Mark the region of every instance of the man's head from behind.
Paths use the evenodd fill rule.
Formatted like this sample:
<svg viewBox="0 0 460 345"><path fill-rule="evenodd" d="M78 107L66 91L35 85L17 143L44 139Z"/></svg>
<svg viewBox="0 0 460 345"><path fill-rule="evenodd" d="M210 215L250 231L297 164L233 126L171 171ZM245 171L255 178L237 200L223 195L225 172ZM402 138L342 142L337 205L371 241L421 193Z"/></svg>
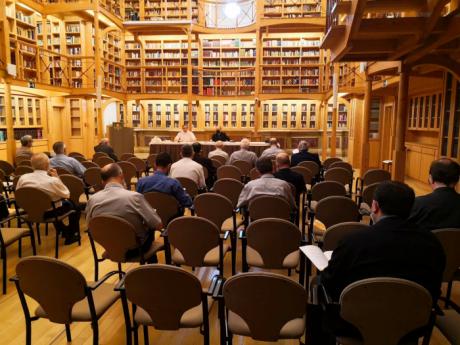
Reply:
<svg viewBox="0 0 460 345"><path fill-rule="evenodd" d="M273 171L273 164L271 159L269 158L259 158L256 163L256 168L258 172L262 175L267 174L271 174Z"/></svg>
<svg viewBox="0 0 460 345"><path fill-rule="evenodd" d="M116 163L112 163L104 166L101 170L101 177L104 184L104 185L108 183L113 183L124 184L124 181L123 172L120 166Z"/></svg>
<svg viewBox="0 0 460 345"><path fill-rule="evenodd" d="M191 145L185 144L187 145L183 145L181 149L181 156L184 158L192 158L193 156L193 150Z"/></svg>
<svg viewBox="0 0 460 345"><path fill-rule="evenodd" d="M200 143L198 142L196 142L192 144L192 147L195 154L199 154L201 151L202 147Z"/></svg>
<svg viewBox="0 0 460 345"><path fill-rule="evenodd" d="M166 152L162 152L157 155L155 160L156 168L157 171L161 171L165 173L168 173L171 166L172 162L171 156Z"/></svg>
<svg viewBox="0 0 460 345"><path fill-rule="evenodd" d="M429 176L429 182L433 189L445 186L455 188L455 187L459 180L460 170L460 165L456 162L448 158L441 158L441 159L433 161L430 167Z"/></svg>
<svg viewBox="0 0 460 345"><path fill-rule="evenodd" d="M37 153L32 155L31 160L31 164L33 169L35 170L39 170L48 171L49 169L49 158L43 153Z"/></svg>
<svg viewBox="0 0 460 345"><path fill-rule="evenodd" d="M376 189L374 194L372 206L372 218L375 223L383 216L397 216L404 219L408 218L414 203L415 198L415 194L412 188L403 183L395 181L386 181L379 184Z"/></svg>
<svg viewBox="0 0 460 345"><path fill-rule="evenodd" d="M215 144L215 147L218 149L223 149L223 145L224 146L223 142L219 140L219 142L218 140Z"/></svg>
<svg viewBox="0 0 460 345"><path fill-rule="evenodd" d="M110 142L108 138L102 138L99 144L102 146L109 146L110 144Z"/></svg>
<svg viewBox="0 0 460 345"><path fill-rule="evenodd" d="M273 138L270 138L269 142L270 146L274 146L278 147L278 142L276 138L272 137Z"/></svg>
<svg viewBox="0 0 460 345"><path fill-rule="evenodd" d="M53 144L53 150L57 156L58 153L59 154L65 154L65 148L66 150L65 144L61 141L59 141Z"/></svg>
<svg viewBox="0 0 460 345"><path fill-rule="evenodd" d="M23 147L32 147L33 139L31 135L24 135L20 140L22 148Z"/></svg>
<svg viewBox="0 0 460 345"><path fill-rule="evenodd" d="M240 143L240 148L246 150L249 148L250 144L250 143L249 139L245 138L243 138Z"/></svg>
<svg viewBox="0 0 460 345"><path fill-rule="evenodd" d="M308 142L305 140L303 140L299 142L298 146L298 150L301 151L308 151L310 146Z"/></svg>
<svg viewBox="0 0 460 345"><path fill-rule="evenodd" d="M277 169L282 169L291 167L290 166L290 161L289 156L287 153L283 152L276 154L276 163Z"/></svg>

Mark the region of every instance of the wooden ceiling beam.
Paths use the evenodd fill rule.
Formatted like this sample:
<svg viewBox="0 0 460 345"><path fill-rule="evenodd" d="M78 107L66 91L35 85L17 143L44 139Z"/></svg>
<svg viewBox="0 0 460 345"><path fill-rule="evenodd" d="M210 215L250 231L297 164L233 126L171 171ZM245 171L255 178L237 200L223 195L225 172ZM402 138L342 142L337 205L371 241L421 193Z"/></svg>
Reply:
<svg viewBox="0 0 460 345"><path fill-rule="evenodd" d="M351 42L351 48L348 54L359 54L366 53L379 54L392 53L397 47L397 41L386 39L388 40L358 40L360 41L355 40Z"/></svg>
<svg viewBox="0 0 460 345"><path fill-rule="evenodd" d="M367 2L365 10L366 13L387 12L394 12L415 11L419 11L425 8L427 3L426 0L372 0Z"/></svg>
<svg viewBox="0 0 460 345"><path fill-rule="evenodd" d="M361 23L360 29L360 33L366 34L375 33L383 33L393 35L402 35L415 34L419 33L423 31L426 23L426 19L421 17L407 17L405 18L385 18L363 19Z"/></svg>

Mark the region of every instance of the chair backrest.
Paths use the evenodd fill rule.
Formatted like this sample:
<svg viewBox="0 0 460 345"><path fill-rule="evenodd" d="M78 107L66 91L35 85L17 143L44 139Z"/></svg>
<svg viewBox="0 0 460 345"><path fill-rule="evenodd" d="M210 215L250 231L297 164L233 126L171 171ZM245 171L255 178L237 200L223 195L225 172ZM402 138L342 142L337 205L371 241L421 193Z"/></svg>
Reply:
<svg viewBox="0 0 460 345"><path fill-rule="evenodd" d="M233 162L232 165L238 168L241 172L243 176L249 176L250 171L252 168L252 166L249 162L241 160L237 160Z"/></svg>
<svg viewBox="0 0 460 345"><path fill-rule="evenodd" d="M86 169L94 167L96 168L100 168L98 167L100 166L95 163L91 161L82 161L81 163Z"/></svg>
<svg viewBox="0 0 460 345"><path fill-rule="evenodd" d="M311 190L312 194L312 200L318 201L326 197L333 196L346 196L346 190L344 185L334 181L324 181L314 185Z"/></svg>
<svg viewBox="0 0 460 345"><path fill-rule="evenodd" d="M77 157L81 157L85 158L84 155L78 152L71 152L67 155L70 157L76 158Z"/></svg>
<svg viewBox="0 0 460 345"><path fill-rule="evenodd" d="M403 337L415 330L428 325L432 308L432 298L427 290L414 282L395 278L370 278L352 283L344 289L340 297L341 317L359 330L363 339L363 345L397 345Z"/></svg>
<svg viewBox="0 0 460 345"><path fill-rule="evenodd" d="M291 209L289 203L283 198L279 196L267 195L260 195L250 200L248 208L251 219L254 220L265 218L276 218L281 219L290 220L291 216L290 215Z"/></svg>
<svg viewBox="0 0 460 345"><path fill-rule="evenodd" d="M103 184L101 174L101 169L98 167L90 167L85 170L83 178L84 182L89 186L93 187L96 191L103 189Z"/></svg>
<svg viewBox="0 0 460 345"><path fill-rule="evenodd" d="M136 178L137 172L136 167L133 163L124 161L121 161L117 163L120 167L122 169L123 175L126 185L126 186L129 190L131 185L131 181L135 176Z"/></svg>
<svg viewBox="0 0 460 345"><path fill-rule="evenodd" d="M243 183L239 180L231 178L224 178L216 181L213 187L213 191L228 198L232 203L233 207L236 208L238 202L239 196L241 192L244 187Z"/></svg>
<svg viewBox="0 0 460 345"><path fill-rule="evenodd" d="M328 228L336 224L342 223L344 222L359 221L360 217L359 208L355 202L349 198L341 196L331 196L320 200L317 205L315 212L315 217L320 221Z"/></svg>
<svg viewBox="0 0 460 345"><path fill-rule="evenodd" d="M86 158L82 156L73 156L75 157L71 157L73 158L77 160L77 161L81 163L86 161Z"/></svg>
<svg viewBox="0 0 460 345"><path fill-rule="evenodd" d="M6 176L9 176L13 174L15 169L14 170L13 164L12 166L9 162L2 160L0 160L0 169L4 172Z"/></svg>
<svg viewBox="0 0 460 345"><path fill-rule="evenodd" d="M45 212L52 207L52 200L50 196L45 192L39 189L31 187L23 187L15 190L15 198L17 203L19 207L23 208L27 214L27 218L29 222L35 223L39 223L43 221L43 217Z"/></svg>
<svg viewBox="0 0 460 345"><path fill-rule="evenodd" d="M211 158L217 160L223 165L225 165L227 161L227 158L224 157L219 155L215 155Z"/></svg>
<svg viewBox="0 0 460 345"><path fill-rule="evenodd" d="M104 152L95 152L92 159L93 159L94 162L95 160L96 159L100 157L108 157L108 154Z"/></svg>
<svg viewBox="0 0 460 345"><path fill-rule="evenodd" d="M60 175L60 179L69 190L70 192L70 199L74 204L75 205L79 205L79 200L81 195L85 193L85 187L84 183L82 179L76 176L72 175L67 175L63 174L65 175Z"/></svg>
<svg viewBox="0 0 460 345"><path fill-rule="evenodd" d="M338 182L344 185L346 185L352 183L353 176L351 172L346 169L339 167L335 167L337 168L330 168L325 172L324 176L324 180L327 181L333 181Z"/></svg>
<svg viewBox="0 0 460 345"><path fill-rule="evenodd" d="M302 175L305 184L307 184L312 185L312 181L315 175L314 173L307 168L302 166L296 166L292 168L291 169L291 170L301 175Z"/></svg>
<svg viewBox="0 0 460 345"><path fill-rule="evenodd" d="M88 226L90 234L93 240L103 247L105 251L105 257L115 262L121 262L125 261L125 257L128 250L131 250L139 247L135 229L133 225L127 221L119 217L107 215L102 215L91 218Z"/></svg>
<svg viewBox="0 0 460 345"><path fill-rule="evenodd" d="M127 161L131 158L136 156L132 153L123 153L120 157L120 161Z"/></svg>
<svg viewBox="0 0 460 345"><path fill-rule="evenodd" d="M29 159L24 159L22 160L16 164L18 167L21 166L25 166L32 167L31 160Z"/></svg>
<svg viewBox="0 0 460 345"><path fill-rule="evenodd" d="M358 222L342 222L344 223L339 223L327 228L323 238L323 245L322 247L323 251L331 251L335 250L335 249L342 239L348 236L361 231L370 229L368 228L370 227L366 224Z"/></svg>
<svg viewBox="0 0 460 345"><path fill-rule="evenodd" d="M250 180L254 180L260 178L261 175L260 174L258 170L256 169L258 168L252 168L250 171L249 176Z"/></svg>
<svg viewBox="0 0 460 345"><path fill-rule="evenodd" d="M174 196L165 193L157 192L149 192L144 194L144 197L147 201L156 211L160 217L162 221L163 226L166 227L172 218L178 214L180 206L177 200Z"/></svg>
<svg viewBox="0 0 460 345"><path fill-rule="evenodd" d="M16 266L16 271L19 281L19 286L23 293L37 301L43 309L50 321L62 324L70 324L72 321L71 315L73 306L78 302L86 298L86 289L87 283L83 276L77 269L62 261L53 258L41 256L32 256L21 259Z"/></svg>
<svg viewBox="0 0 460 345"><path fill-rule="evenodd" d="M32 158L28 155L18 155L20 156L16 156L15 159L16 166L20 165L21 162L26 161L30 161L31 159Z"/></svg>
<svg viewBox="0 0 460 345"><path fill-rule="evenodd" d="M265 218L251 222L246 231L247 241L247 245L259 255L264 268L271 269L282 269L284 261L288 255L293 253L298 252L301 240L301 233L297 226L287 220L274 218Z"/></svg>
<svg viewBox="0 0 460 345"><path fill-rule="evenodd" d="M377 182L370 185L365 186L362 192L362 201L368 205L371 206L373 199L374 194L376 189L380 183L381 182Z"/></svg>
<svg viewBox="0 0 460 345"><path fill-rule="evenodd" d="M60 167L56 167L53 169L55 169L58 175L72 175L72 173L68 170L64 168Z"/></svg>
<svg viewBox="0 0 460 345"><path fill-rule="evenodd" d="M136 168L137 173L141 174L142 173L146 171L147 166L145 161L137 157L132 157L128 159L128 162L132 163Z"/></svg>
<svg viewBox="0 0 460 345"><path fill-rule="evenodd" d="M150 154L147 159L148 166L153 169L155 169L156 165L156 160L157 154Z"/></svg>
<svg viewBox="0 0 460 345"><path fill-rule="evenodd" d="M167 265L154 264L145 266L137 267L127 272L125 282L126 296L132 303L146 311L152 321L153 326L157 329L162 330L176 330L180 328L180 320L185 312L201 304L202 300L202 290L200 281L192 274L178 267Z"/></svg>
<svg viewBox="0 0 460 345"><path fill-rule="evenodd" d="M335 163L336 162L342 161L343 160L337 157L330 157L332 158L327 158L323 163L324 170L325 169L329 169L331 164Z"/></svg>
<svg viewBox="0 0 460 345"><path fill-rule="evenodd" d="M460 251L458 250L460 247L460 228L449 228L445 229L434 230L433 232L440 242L443 247L446 257L446 264L443 277L443 282L451 282L453 279L455 274L460 266Z"/></svg>
<svg viewBox="0 0 460 345"><path fill-rule="evenodd" d="M18 175L14 177L12 182L13 188L14 189L16 189L17 184L21 176L22 175Z"/></svg>
<svg viewBox="0 0 460 345"><path fill-rule="evenodd" d="M362 178L363 182L364 187L365 186L380 182L391 180L391 173L385 170L381 169L371 169L365 172Z"/></svg>
<svg viewBox="0 0 460 345"><path fill-rule="evenodd" d="M347 162L342 161L338 161L333 163L329 166L329 169L336 168L343 168L347 170L353 175L353 168L351 164Z"/></svg>
<svg viewBox="0 0 460 345"><path fill-rule="evenodd" d="M185 189L192 199L198 194L198 186L196 182L189 178L183 177L178 177L176 178L184 189Z"/></svg>
<svg viewBox="0 0 460 345"><path fill-rule="evenodd" d="M209 176L209 172L207 168L208 167L202 166L203 171L205 180L207 180Z"/></svg>
<svg viewBox="0 0 460 345"><path fill-rule="evenodd" d="M167 228L169 240L172 246L182 254L186 265L197 267L203 266L205 257L208 252L219 245L220 235L220 231L215 224L211 221L201 217L179 217L170 222Z"/></svg>
<svg viewBox="0 0 460 345"><path fill-rule="evenodd" d="M297 166L305 167L306 168L310 170L315 176L319 174L320 170L320 169L319 165L315 162L311 161L301 161Z"/></svg>
<svg viewBox="0 0 460 345"><path fill-rule="evenodd" d="M305 290L301 285L286 277L277 274L265 272L251 273L244 273L233 276L226 281L223 288L223 292L226 308L231 312L239 316L248 326L252 338L261 341L277 341L280 337L280 330L290 321L304 318L306 313L307 294Z"/></svg>
<svg viewBox="0 0 460 345"><path fill-rule="evenodd" d="M217 177L218 179L227 178L232 178L239 181L241 180L242 174L241 170L237 167L232 165L222 165L224 166L220 166L217 170Z"/></svg>
<svg viewBox="0 0 460 345"><path fill-rule="evenodd" d="M222 195L215 193L205 193L197 196L194 201L195 211L197 216L205 218L211 221L220 229L225 220L232 217L233 211L233 206L231 201L226 197Z"/></svg>
<svg viewBox="0 0 460 345"><path fill-rule="evenodd" d="M99 156L101 157L94 158L93 161L102 168L106 165L116 162L113 159L107 156Z"/></svg>
<svg viewBox="0 0 460 345"><path fill-rule="evenodd" d="M18 176L30 173L31 173L35 170L33 168L28 166L22 165L17 167L16 168L14 174Z"/></svg>
<svg viewBox="0 0 460 345"><path fill-rule="evenodd" d="M223 164L218 160L214 158L212 158L211 161L214 168L217 169L221 166L223 165L225 164Z"/></svg>

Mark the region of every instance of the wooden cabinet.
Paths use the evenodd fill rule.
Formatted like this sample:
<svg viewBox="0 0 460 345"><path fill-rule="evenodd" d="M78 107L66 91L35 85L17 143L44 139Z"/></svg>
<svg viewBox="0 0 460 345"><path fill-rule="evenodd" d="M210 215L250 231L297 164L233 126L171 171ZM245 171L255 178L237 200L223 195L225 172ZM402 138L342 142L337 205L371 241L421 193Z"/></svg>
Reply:
<svg viewBox="0 0 460 345"><path fill-rule="evenodd" d="M406 142L406 175L411 178L415 179L421 182L425 183L428 181L429 173L429 168L433 160L435 160L438 156L438 149L432 146L415 143Z"/></svg>
<svg viewBox="0 0 460 345"><path fill-rule="evenodd" d="M419 130L430 131L428 130L439 131L440 117L442 110L442 93L434 93L430 94L424 94L411 97L409 107L408 126L409 130Z"/></svg>
<svg viewBox="0 0 460 345"><path fill-rule="evenodd" d="M264 130L284 130L288 129L301 130L316 130L319 126L319 114L320 102L315 101L297 100L286 100L284 101L266 101L262 102L261 111L262 109L262 119L261 128Z"/></svg>

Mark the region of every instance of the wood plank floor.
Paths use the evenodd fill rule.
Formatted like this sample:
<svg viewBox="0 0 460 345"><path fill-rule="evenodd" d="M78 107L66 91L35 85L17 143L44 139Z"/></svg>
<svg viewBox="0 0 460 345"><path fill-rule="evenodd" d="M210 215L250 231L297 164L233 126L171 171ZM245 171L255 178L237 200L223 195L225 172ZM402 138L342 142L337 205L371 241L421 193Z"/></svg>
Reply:
<svg viewBox="0 0 460 345"><path fill-rule="evenodd" d="M0 296L0 345L21 345L25 343L25 327L23 314L18 297L13 284L8 282L8 294ZM109 345L125 345L125 334L124 321L120 302L118 302L99 320L100 330L100 344ZM60 259L72 265L81 271L88 280L93 280L94 268L90 246L86 235L84 235L81 248L76 245L66 246L61 245ZM58 345L67 344L63 325L55 325L46 320L38 320L32 325L33 338L32 345ZM202 338L197 329L183 330L176 332L160 332L150 329L150 343L166 345L195 345L202 344ZM85 323L76 323L71 326L73 340L72 345L92 345L92 333L90 325ZM54 256L54 231L51 226L49 236L43 236L44 231L42 228L42 244L38 248L39 255ZM215 305L210 314L211 330L211 344L219 344L219 326L217 318L217 306ZM17 262L17 246L12 246L8 251L8 277L13 276ZM203 281L207 281L216 273L211 269L200 269L196 273ZM245 345L264 344L244 337L235 337L233 342L237 345ZM450 344L436 330L431 341L431 345L445 345ZM101 275L110 270L115 269L115 265L104 261L101 265ZM454 285L454 300L460 303L460 285ZM228 256L225 262L226 277L230 271L230 257ZM24 256L31 255L30 248L26 240L24 246ZM418 194L426 194L429 190L416 187ZM297 341L284 341L279 344L290 345L298 344ZM241 253L238 253L238 271L241 266ZM30 306L33 311L37 303L29 301ZM159 261L164 263L164 258L160 254ZM126 265L123 269L128 269L135 265ZM294 275L293 280L298 278ZM142 337L140 339L142 345Z"/></svg>

